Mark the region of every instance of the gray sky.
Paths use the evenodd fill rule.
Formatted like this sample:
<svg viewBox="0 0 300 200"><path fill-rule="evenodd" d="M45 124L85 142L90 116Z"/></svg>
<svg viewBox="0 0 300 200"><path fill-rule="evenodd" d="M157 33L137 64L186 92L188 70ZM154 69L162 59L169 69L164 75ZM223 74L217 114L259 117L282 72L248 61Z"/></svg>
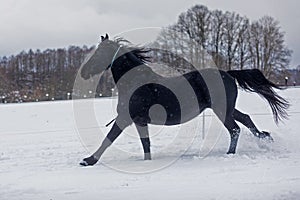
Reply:
<svg viewBox="0 0 300 200"><path fill-rule="evenodd" d="M300 6L300 1L296 0L250 0L246 1L242 0L141 0L34 0L0 0L0 56L15 54L23 50L34 49L42 49L49 48L66 47L70 45L96 44L100 34L108 33L114 35L127 30L144 27L162 27L176 22L178 15L186 10L196 4L202 4L207 6L211 9L220 9L224 11L234 11L251 19L255 20L265 15L271 15L279 21L283 31L286 32L286 43L290 49L294 51L292 59L292 66L300 65L300 14L299 10Z"/></svg>

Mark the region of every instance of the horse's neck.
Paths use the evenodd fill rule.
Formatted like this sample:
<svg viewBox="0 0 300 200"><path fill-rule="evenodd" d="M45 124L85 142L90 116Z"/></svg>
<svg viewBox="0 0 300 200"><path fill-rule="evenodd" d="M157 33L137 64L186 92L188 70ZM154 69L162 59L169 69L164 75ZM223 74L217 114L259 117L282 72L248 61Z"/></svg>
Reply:
<svg viewBox="0 0 300 200"><path fill-rule="evenodd" d="M120 80L122 78L126 79L133 78L140 75L144 72L145 73L151 71L150 67L146 66L143 62L139 60L129 52L121 56L117 59L115 61L113 64L113 66L111 69L114 81L117 84ZM124 77L127 73L128 77ZM128 80L126 81L130 81L132 80Z"/></svg>

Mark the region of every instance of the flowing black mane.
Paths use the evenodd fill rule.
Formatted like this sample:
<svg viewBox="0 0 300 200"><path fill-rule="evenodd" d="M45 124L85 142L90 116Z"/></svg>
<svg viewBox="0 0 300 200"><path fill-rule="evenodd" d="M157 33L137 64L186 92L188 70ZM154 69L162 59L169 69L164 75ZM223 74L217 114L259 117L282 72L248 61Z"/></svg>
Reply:
<svg viewBox="0 0 300 200"><path fill-rule="evenodd" d="M114 39L114 43L115 42L119 45L124 47L130 51L132 53L144 64L151 61L152 58L149 56L149 52L151 52L151 50L149 49L144 48L146 47L133 46L130 41L127 40L121 37L118 37Z"/></svg>

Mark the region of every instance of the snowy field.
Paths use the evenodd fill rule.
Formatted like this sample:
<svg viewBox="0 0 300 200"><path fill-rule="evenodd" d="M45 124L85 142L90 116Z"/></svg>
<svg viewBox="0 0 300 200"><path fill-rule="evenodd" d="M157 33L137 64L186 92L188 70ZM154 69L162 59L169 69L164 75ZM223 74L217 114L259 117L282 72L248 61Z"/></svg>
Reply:
<svg viewBox="0 0 300 200"><path fill-rule="evenodd" d="M126 131L104 155L99 163L92 167L80 167L78 163L95 149L109 129L103 126L115 116L116 99L103 99L80 101L71 101L49 102L0 105L0 200L21 199L43 199L47 200L70 199L141 199L145 200L162 199L265 199L300 199L300 88L290 88L279 93L290 101L290 118L277 126L274 122L269 108L266 102L257 95L252 93L239 92L237 106L240 110L250 114L259 129L271 131L275 143L264 143L254 138L246 128L241 125L242 131L237 150L237 155L226 155L229 142L229 136L225 129L216 122L208 109L205 113L205 130L208 134L202 140L202 116L182 126L170 127L150 127L153 155L153 161L144 161L141 146L134 127L129 127ZM91 118L86 110L92 102L96 119Z"/></svg>

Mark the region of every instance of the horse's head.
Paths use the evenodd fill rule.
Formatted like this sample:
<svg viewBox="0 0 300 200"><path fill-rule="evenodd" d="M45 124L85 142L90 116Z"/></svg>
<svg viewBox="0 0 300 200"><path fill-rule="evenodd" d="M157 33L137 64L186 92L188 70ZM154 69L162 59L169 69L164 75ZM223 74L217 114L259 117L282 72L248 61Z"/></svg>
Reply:
<svg viewBox="0 0 300 200"><path fill-rule="evenodd" d="M116 42L109 40L109 37L107 33L106 36L101 36L101 41L96 48L90 55L86 60L81 69L81 77L85 79L85 80L97 74L99 74L107 69L112 63L115 56L118 52L120 45Z"/></svg>

